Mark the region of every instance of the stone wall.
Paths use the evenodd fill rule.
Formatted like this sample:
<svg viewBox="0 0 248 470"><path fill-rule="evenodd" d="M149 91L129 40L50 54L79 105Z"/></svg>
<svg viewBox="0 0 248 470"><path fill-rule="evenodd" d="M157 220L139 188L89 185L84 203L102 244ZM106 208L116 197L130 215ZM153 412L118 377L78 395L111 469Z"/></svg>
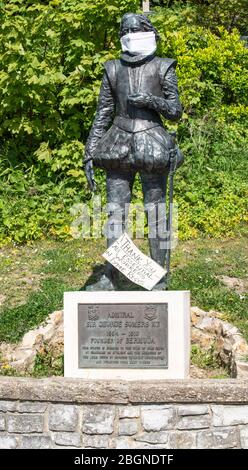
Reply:
<svg viewBox="0 0 248 470"><path fill-rule="evenodd" d="M134 382L72 380L61 378L40 379L10 378L0 377L0 448L89 448L146 449L207 448L248 448L248 382L236 380L209 380Z"/></svg>

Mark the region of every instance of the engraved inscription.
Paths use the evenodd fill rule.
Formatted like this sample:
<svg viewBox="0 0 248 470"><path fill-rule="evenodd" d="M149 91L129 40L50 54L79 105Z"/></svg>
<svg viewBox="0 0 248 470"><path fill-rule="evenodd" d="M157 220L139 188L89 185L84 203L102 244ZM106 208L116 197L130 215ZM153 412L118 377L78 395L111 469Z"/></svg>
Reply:
<svg viewBox="0 0 248 470"><path fill-rule="evenodd" d="M163 304L79 304L78 307L79 368L168 368L168 304Z"/></svg>

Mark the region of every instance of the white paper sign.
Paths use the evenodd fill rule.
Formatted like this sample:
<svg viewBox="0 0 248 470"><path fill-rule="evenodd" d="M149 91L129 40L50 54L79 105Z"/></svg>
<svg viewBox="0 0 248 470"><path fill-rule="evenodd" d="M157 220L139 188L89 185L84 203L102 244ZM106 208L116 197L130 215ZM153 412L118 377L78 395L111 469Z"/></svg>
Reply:
<svg viewBox="0 0 248 470"><path fill-rule="evenodd" d="M166 273L166 271L158 264L150 258L142 253L135 245L130 238L127 233L124 233L104 252L102 256L120 271L129 279L133 282L149 290L151 290Z"/></svg>

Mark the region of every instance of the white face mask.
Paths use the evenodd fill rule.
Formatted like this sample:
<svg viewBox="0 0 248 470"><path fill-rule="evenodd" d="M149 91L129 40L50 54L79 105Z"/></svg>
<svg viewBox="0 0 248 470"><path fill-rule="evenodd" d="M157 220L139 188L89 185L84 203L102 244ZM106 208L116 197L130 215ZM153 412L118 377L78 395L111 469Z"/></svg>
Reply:
<svg viewBox="0 0 248 470"><path fill-rule="evenodd" d="M120 41L121 41L122 52L128 52L135 55L141 54L144 55L150 55L155 52L156 48L156 40L154 32L139 32L135 33L129 33L121 37Z"/></svg>

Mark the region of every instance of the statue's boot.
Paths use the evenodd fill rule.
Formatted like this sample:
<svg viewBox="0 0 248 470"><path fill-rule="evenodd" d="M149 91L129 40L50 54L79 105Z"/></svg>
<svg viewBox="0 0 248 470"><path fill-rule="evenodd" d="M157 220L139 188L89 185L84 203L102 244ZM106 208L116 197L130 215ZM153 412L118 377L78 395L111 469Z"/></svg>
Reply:
<svg viewBox="0 0 248 470"><path fill-rule="evenodd" d="M153 291L157 291L166 290L166 277L164 276L152 289Z"/></svg>
<svg viewBox="0 0 248 470"><path fill-rule="evenodd" d="M96 283L90 285L85 288L86 291L111 291L116 290L118 281L118 272L110 263L106 263L105 272Z"/></svg>
<svg viewBox="0 0 248 470"><path fill-rule="evenodd" d="M85 289L87 291L111 291L115 290L115 288L113 284L109 278L108 278L104 273L99 280L95 283L87 286Z"/></svg>

